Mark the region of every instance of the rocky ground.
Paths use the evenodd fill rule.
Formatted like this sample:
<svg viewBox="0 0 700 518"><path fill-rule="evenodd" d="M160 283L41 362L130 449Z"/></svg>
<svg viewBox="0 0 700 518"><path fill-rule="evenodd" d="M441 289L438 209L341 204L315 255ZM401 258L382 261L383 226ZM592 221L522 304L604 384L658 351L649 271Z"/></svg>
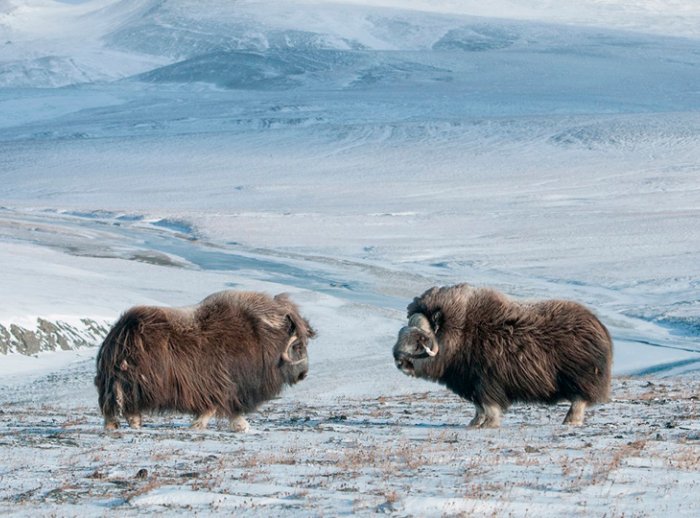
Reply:
<svg viewBox="0 0 700 518"><path fill-rule="evenodd" d="M33 355L40 352L60 350L69 350L82 347L94 346L95 342L100 342L108 332L108 323L100 322L86 318L80 319L74 324L60 321L53 322L42 318L37 318L35 326L24 327L14 324L4 325L0 324L0 354L17 353L28 355Z"/></svg>
<svg viewBox="0 0 700 518"><path fill-rule="evenodd" d="M393 515L479 515L698 516L700 509L700 380L692 378L658 379L614 379L613 401L590 411L586 426L571 429L560 424L566 412L565 404L554 407L516 405L505 417L499 430L470 430L465 427L473 409L447 391L391 397L322 399L296 402L292 394L266 404L260 412L250 416L251 433L233 434L223 421L211 423L207 432L190 431L185 416L152 416L141 430L102 431L91 380L92 362L87 360L57 373L3 387L0 402L0 514L26 516L218 514L234 512L238 515L327 515L387 513Z"/></svg>

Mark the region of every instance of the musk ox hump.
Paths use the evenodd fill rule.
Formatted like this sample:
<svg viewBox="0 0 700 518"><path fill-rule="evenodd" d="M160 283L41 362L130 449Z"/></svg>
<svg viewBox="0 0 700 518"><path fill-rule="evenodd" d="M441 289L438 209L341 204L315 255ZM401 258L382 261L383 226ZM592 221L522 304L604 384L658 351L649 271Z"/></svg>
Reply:
<svg viewBox="0 0 700 518"><path fill-rule="evenodd" d="M201 320L207 312L220 312L222 307L236 307L250 317L254 319L264 326L271 329L276 330L282 329L288 326L286 308L281 304L272 302L278 302L276 298L272 299L263 293L227 290L212 294L204 299L200 304L198 310Z"/></svg>

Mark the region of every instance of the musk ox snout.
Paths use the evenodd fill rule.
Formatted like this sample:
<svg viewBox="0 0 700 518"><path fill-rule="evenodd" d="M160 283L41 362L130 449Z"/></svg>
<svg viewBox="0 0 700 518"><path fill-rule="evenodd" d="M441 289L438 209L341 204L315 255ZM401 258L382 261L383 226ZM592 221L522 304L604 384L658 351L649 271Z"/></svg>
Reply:
<svg viewBox="0 0 700 518"><path fill-rule="evenodd" d="M308 357L306 357L295 360L299 363L289 364L282 364L281 370L287 384L292 385L297 383L305 379L308 373L309 369Z"/></svg>
<svg viewBox="0 0 700 518"><path fill-rule="evenodd" d="M308 373L309 367L307 358L299 360L299 363L293 364L281 364L281 372L284 378L285 383L289 385L293 385L305 379Z"/></svg>

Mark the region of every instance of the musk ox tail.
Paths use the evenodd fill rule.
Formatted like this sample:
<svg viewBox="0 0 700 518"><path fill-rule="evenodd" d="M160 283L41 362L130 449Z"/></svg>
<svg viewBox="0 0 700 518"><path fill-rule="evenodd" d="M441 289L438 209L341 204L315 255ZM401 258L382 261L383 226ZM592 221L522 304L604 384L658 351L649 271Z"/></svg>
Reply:
<svg viewBox="0 0 700 518"><path fill-rule="evenodd" d="M134 378L134 364L133 360L136 352L143 349L143 344L141 336L141 320L136 312L130 311L123 315L112 328L104 340L97 355L97 374L94 381L98 391L98 401L100 409L106 421L114 420L116 416L133 414L138 412L141 389Z"/></svg>

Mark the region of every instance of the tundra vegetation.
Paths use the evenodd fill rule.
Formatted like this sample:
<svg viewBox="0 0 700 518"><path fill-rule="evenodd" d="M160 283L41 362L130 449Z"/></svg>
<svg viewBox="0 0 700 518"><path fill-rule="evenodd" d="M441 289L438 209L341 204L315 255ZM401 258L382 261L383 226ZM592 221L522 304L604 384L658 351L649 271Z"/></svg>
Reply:
<svg viewBox="0 0 700 518"><path fill-rule="evenodd" d="M393 513L408 515L511 514L561 515L575 509L593 516L694 515L700 508L699 452L700 383L692 377L669 380L614 377L612 402L591 409L585 428L563 428L559 419L566 406L517 405L504 417L507 427L474 431L464 426L463 403L456 395L444 390L399 395L326 397L303 400L290 395L266 404L249 416L253 432L234 437L225 421L214 421L206 431L192 430L186 415L154 416L140 429L124 428L104 434L91 387L92 361L87 360L56 373L0 390L0 452L3 458L0 489L0 512L4 515L95 515L110 510L126 517L151 513L196 512L204 515L234 512L245 517L263 514L279 516Z"/></svg>

